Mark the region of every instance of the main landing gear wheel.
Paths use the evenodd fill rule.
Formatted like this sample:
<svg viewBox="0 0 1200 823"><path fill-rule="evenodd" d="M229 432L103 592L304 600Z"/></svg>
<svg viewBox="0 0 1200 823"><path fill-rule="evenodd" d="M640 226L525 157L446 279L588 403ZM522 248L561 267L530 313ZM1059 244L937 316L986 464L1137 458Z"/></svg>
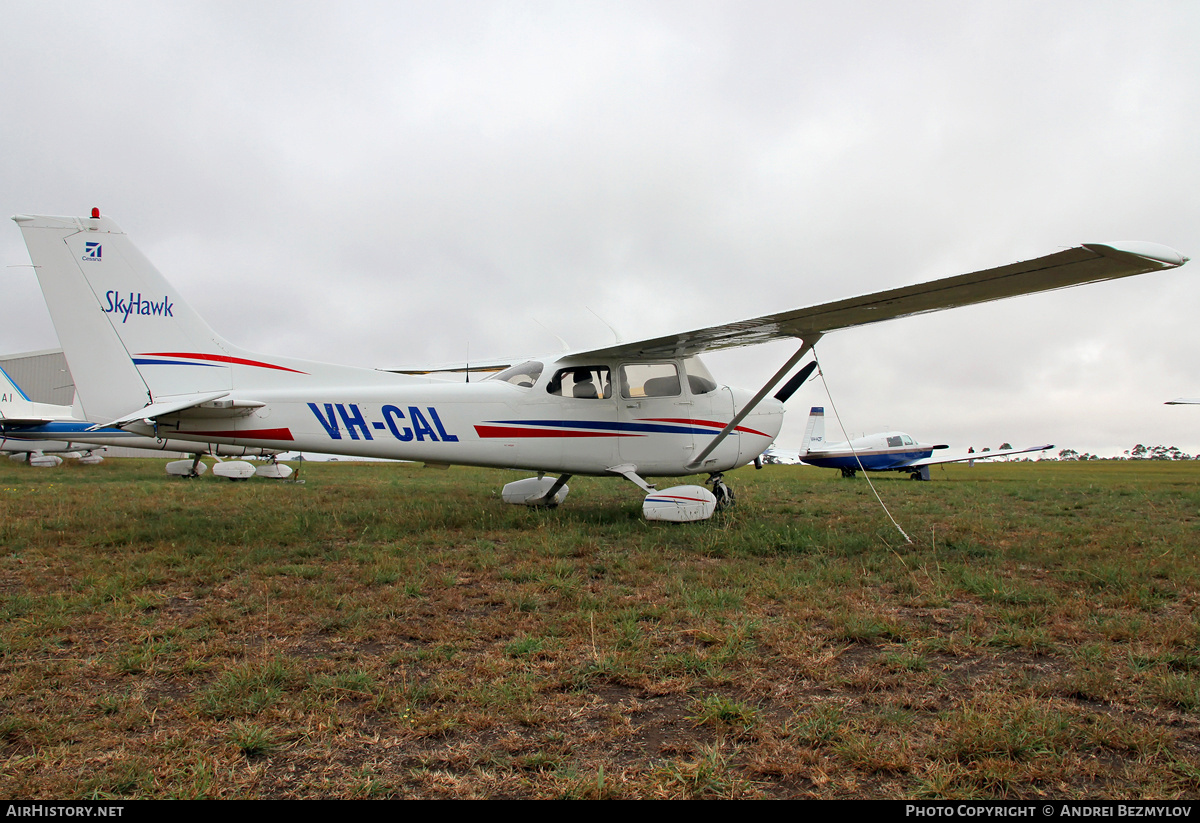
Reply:
<svg viewBox="0 0 1200 823"><path fill-rule="evenodd" d="M735 501L735 496L733 491L725 484L721 473L712 473L706 483L706 485L711 485L713 494L716 499L716 511L721 511L734 505Z"/></svg>
<svg viewBox="0 0 1200 823"><path fill-rule="evenodd" d="M847 478L854 478L856 475L856 469L844 467L840 469L842 477Z"/></svg>

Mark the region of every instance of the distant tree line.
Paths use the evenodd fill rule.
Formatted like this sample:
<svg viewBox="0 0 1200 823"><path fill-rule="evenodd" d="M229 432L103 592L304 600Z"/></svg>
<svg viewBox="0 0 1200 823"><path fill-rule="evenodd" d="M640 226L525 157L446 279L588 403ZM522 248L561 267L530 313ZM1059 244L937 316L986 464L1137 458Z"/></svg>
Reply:
<svg viewBox="0 0 1200 823"><path fill-rule="evenodd" d="M1184 452L1175 446L1165 446L1161 445L1149 446L1139 444L1130 449L1126 449L1121 457L1103 458L1097 455L1085 452L1080 453L1073 449L1063 449L1059 451L1056 458L1042 458L1046 459L1055 459L1063 461L1082 461L1107 459L1122 460L1167 460L1171 461L1192 460L1200 460L1200 455L1192 455Z"/></svg>
<svg viewBox="0 0 1200 823"><path fill-rule="evenodd" d="M1130 449L1126 449L1121 456L1105 457L1068 448L1061 449L1056 455L1043 455L1036 457L1013 458L1013 462L1052 461L1132 460L1158 460L1171 461L1200 460L1200 454L1192 455L1182 451L1178 447L1161 445L1149 446L1139 444ZM992 449L986 447L977 452L982 457ZM1003 443L998 450L1012 449L1011 444ZM972 447L969 451L976 452Z"/></svg>
<svg viewBox="0 0 1200 823"><path fill-rule="evenodd" d="M1149 447L1139 444L1129 450L1124 451L1125 459L1174 460L1195 460L1200 459L1200 455L1190 455L1173 446L1168 447L1160 445Z"/></svg>

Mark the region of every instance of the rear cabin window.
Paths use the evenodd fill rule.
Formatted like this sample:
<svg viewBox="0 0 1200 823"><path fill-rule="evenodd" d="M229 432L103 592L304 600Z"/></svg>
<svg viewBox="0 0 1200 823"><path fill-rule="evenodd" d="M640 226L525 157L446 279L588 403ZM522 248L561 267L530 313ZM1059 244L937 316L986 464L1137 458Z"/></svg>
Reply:
<svg viewBox="0 0 1200 823"><path fill-rule="evenodd" d="M684 370L687 376L689 390L692 395L699 395L708 393L717 389L717 383L701 360L697 357L692 357L684 361Z"/></svg>
<svg viewBox="0 0 1200 823"><path fill-rule="evenodd" d="M620 368L622 396L626 398L659 397L672 397L681 395L681 386L677 366L673 363L661 363L657 364L637 364L625 365Z"/></svg>

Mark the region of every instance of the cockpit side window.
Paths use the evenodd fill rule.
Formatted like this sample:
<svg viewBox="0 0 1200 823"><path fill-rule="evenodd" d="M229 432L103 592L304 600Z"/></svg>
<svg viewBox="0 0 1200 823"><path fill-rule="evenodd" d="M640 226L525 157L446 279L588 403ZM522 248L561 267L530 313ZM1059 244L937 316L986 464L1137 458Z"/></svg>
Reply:
<svg viewBox="0 0 1200 823"><path fill-rule="evenodd" d="M552 395L581 399L606 399L612 397L610 371L607 366L574 366L558 370L547 385L547 392Z"/></svg>
<svg viewBox="0 0 1200 823"><path fill-rule="evenodd" d="M486 378L490 380L497 380L510 383L521 388L533 388L544 368L541 362L529 361L512 367Z"/></svg>
<svg viewBox="0 0 1200 823"><path fill-rule="evenodd" d="M652 364L628 364L620 367L622 396L626 398L655 397L668 397L679 396L682 392L677 366L673 363L654 363Z"/></svg>
<svg viewBox="0 0 1200 823"><path fill-rule="evenodd" d="M905 444L900 436L888 436L887 439L887 443L889 447L899 447Z"/></svg>

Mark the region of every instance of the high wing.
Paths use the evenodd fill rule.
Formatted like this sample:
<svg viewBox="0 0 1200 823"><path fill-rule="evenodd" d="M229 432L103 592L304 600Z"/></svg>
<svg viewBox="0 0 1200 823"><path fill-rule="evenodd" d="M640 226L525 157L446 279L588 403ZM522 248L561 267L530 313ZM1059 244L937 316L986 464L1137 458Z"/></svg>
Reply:
<svg viewBox="0 0 1200 823"><path fill-rule="evenodd" d="M1045 451L1054 448L1053 443L1021 449L1014 449L967 453L963 452L956 452L933 456L910 462L906 467L917 467L959 462L966 462L993 458L1011 455Z"/></svg>
<svg viewBox="0 0 1200 823"><path fill-rule="evenodd" d="M784 338L812 339L832 331L1021 295L1125 277L1183 265L1188 259L1167 246L1137 241L1106 244L1091 243L1024 262L814 306L646 340L575 353L580 358L686 357L707 351L746 346Z"/></svg>
<svg viewBox="0 0 1200 823"><path fill-rule="evenodd" d="M478 375L481 380L492 374L500 372L521 361L517 359L510 359L505 362L488 362L481 364L458 363L436 366L403 366L381 370L392 373L422 376L432 375L439 376L446 375L456 377L465 376L468 382L471 375Z"/></svg>

